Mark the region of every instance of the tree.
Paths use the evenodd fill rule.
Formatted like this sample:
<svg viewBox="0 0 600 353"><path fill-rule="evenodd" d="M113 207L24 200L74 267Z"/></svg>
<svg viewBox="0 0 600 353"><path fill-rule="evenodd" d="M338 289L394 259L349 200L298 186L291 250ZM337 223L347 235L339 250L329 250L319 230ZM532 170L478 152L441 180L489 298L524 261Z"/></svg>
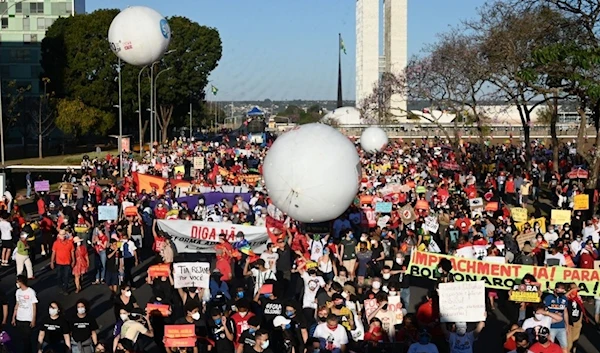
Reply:
<svg viewBox="0 0 600 353"><path fill-rule="evenodd" d="M163 141L167 138L168 129L174 116L176 124L187 121L190 101L194 104L203 101L205 97L204 90L208 83L208 76L217 66L222 54L222 43L218 31L214 28L203 26L184 17L175 16L168 19L171 30L173 34L169 49L177 51L163 58L163 66L173 68L163 74L157 83L157 104L158 120L162 133Z"/></svg>
<svg viewBox="0 0 600 353"><path fill-rule="evenodd" d="M53 99L53 95L47 92L47 86L50 81L45 77L41 79L44 84L44 92L39 99L39 111L35 114L30 115L33 123L30 127L32 131L38 138L38 158L43 159L43 139L51 134L56 127L55 123L56 115Z"/></svg>
<svg viewBox="0 0 600 353"><path fill-rule="evenodd" d="M57 117L55 123L58 128L65 133L71 135L75 138L90 134L93 131L100 135L105 135L114 124L115 120L114 114L107 113L97 108L88 106L81 100L72 100L64 98L58 101L57 106Z"/></svg>
<svg viewBox="0 0 600 353"><path fill-rule="evenodd" d="M4 112L3 119L3 130L5 135L10 128L23 123L27 119L23 119L23 113L27 110L25 96L32 86L18 86L15 80L8 82L6 87L3 87L3 108Z"/></svg>

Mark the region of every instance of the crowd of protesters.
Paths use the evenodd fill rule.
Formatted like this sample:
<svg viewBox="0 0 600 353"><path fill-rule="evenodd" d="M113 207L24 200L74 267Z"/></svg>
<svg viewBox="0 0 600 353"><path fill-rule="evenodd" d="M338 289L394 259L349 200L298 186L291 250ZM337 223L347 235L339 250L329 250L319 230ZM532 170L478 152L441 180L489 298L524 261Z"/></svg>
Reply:
<svg viewBox="0 0 600 353"><path fill-rule="evenodd" d="M0 299L4 307L3 331L23 338L25 352L139 352L143 351L241 353L268 352L305 353L330 352L375 352L400 349L413 353L442 352L471 353L486 321L440 323L437 282L453 282L453 269L449 260L438 263L438 281L431 281L425 301L416 305L411 295L411 284L418 279L408 273L411 256L416 250L454 255L461 249L473 245L487 245L487 256L504 257L507 263L592 268L598 256L600 229L594 210L573 211L570 223L555 225L545 220L542 208L572 210L575 196L585 192L584 179L567 177L574 168L587 168L570 143L560 147L558 172L554 172L552 153L542 143L534 142L531 167L527 167L524 145L510 142L492 146L463 143L457 151L439 139L391 143L381 154L369 155L360 152L364 175L356 202L325 231L315 232L287 217L271 203L261 178L244 178L259 174L269 143L257 145L240 138L215 144L178 138L137 159L131 154L93 159L83 158L81 172L66 170L60 194L35 193L39 218L27 221L16 203L4 197L0 229L2 237L2 266L16 266L17 305L10 310L2 293ZM278 226L262 254L235 253L226 235L219 235L209 288L175 288L172 275L145 278L153 293L149 303L138 303L133 290L138 286L133 275L141 261L170 265L182 259L169 235L156 227L159 219L179 219L261 226L272 222ZM513 303L502 308L515 309L514 322L507 326L504 347L507 352L574 352L583 325L600 321L600 297L582 298L572 283L558 283L552 292L542 293L541 303ZM90 304L83 299L77 302L77 315L65 318L59 295L45 308L37 308L33 264L45 260L56 274L58 294L80 293L84 275L93 277L93 285L111 290L115 322L112 339L103 341L97 336L98 324L88 313ZM252 194L248 202L240 196L209 205L201 198L195 207L176 201L182 192L176 186L179 180L191 181L191 190L236 185ZM164 347L165 324L194 324L197 339L194 347ZM169 180L163 187L138 190L133 173L159 176ZM532 221L518 227L511 217L510 207L528 208ZM118 220L98 221L98 206L120 206ZM487 289L488 311L494 311L505 290ZM481 197L499 207L474 212L470 201ZM147 304L166 304L171 308L166 315L144 309ZM383 200L393 203L390 212L375 212L375 205ZM414 210L410 222L403 221L401 211L407 204ZM595 302L595 318L586 317L585 301ZM535 237L519 245L519 235L535 231ZM193 157L203 157L203 169L195 169ZM123 212L123 203L135 205L135 214ZM117 178L121 161L125 171L123 180ZM427 226L425 219L433 217L438 227ZM529 273L521 283L537 283ZM236 242L244 241L244 233L237 233ZM30 197L31 175L27 176Z"/></svg>

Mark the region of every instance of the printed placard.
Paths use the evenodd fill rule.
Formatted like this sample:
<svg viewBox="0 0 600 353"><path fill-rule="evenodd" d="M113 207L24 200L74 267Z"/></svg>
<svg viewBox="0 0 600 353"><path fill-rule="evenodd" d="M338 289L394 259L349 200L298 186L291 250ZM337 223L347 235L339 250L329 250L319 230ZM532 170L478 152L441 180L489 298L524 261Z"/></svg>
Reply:
<svg viewBox="0 0 600 353"><path fill-rule="evenodd" d="M160 312L163 317L167 317L170 316L171 310L169 305L164 304L160 304L148 303L146 306L146 312L149 314L156 310Z"/></svg>
<svg viewBox="0 0 600 353"><path fill-rule="evenodd" d="M117 220L118 218L118 206L114 205L104 205L102 206L98 206L98 220L102 221L111 220Z"/></svg>
<svg viewBox="0 0 600 353"><path fill-rule="evenodd" d="M173 348L196 347L196 342L195 325L191 324L186 324L184 325L165 325L164 330L164 341L165 347Z"/></svg>
<svg viewBox="0 0 600 353"><path fill-rule="evenodd" d="M166 264L157 264L159 265L154 265L149 267L147 272L149 277L152 278L163 277L167 277L169 276L171 272L170 265Z"/></svg>
<svg viewBox="0 0 600 353"><path fill-rule="evenodd" d="M42 180L40 181L35 181L34 184L34 190L37 192L46 192L50 191L50 185L49 180Z"/></svg>
<svg viewBox="0 0 600 353"><path fill-rule="evenodd" d="M485 320L485 281L478 281L476 282L464 282L440 283L438 291L439 295L440 317L440 322L479 322Z"/></svg>
<svg viewBox="0 0 600 353"><path fill-rule="evenodd" d="M573 209L576 210L588 210L589 208L589 195L585 194L582 194L574 196L574 205Z"/></svg>
<svg viewBox="0 0 600 353"><path fill-rule="evenodd" d="M518 302L537 303L541 302L540 291L540 283L532 283L528 285L524 284L514 285L510 293L509 300L512 301Z"/></svg>
<svg viewBox="0 0 600 353"><path fill-rule="evenodd" d="M182 263L173 263L174 275L174 282L175 288L209 288L210 272L210 263L204 262L182 262Z"/></svg>
<svg viewBox="0 0 600 353"><path fill-rule="evenodd" d="M377 202L375 205L375 212L382 213L391 213L392 209L392 203L390 202Z"/></svg>

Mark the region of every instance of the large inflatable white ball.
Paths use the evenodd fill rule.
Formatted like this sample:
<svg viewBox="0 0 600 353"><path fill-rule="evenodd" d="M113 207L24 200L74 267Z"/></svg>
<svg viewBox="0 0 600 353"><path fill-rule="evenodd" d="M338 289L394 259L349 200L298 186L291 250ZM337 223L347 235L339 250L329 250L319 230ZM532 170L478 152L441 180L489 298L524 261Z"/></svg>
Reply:
<svg viewBox="0 0 600 353"><path fill-rule="evenodd" d="M120 59L132 65L139 66L149 65L162 58L169 45L171 38L171 31L167 21L160 13L148 7L142 6L134 6L127 8L119 13L113 20L110 26L108 34L108 39L112 50Z"/></svg>
<svg viewBox="0 0 600 353"><path fill-rule="evenodd" d="M357 193L362 173L358 154L353 144L348 138L332 127L324 124L315 123L299 126L277 138L265 157L263 168L263 176L268 193L275 206L294 219L306 223L314 223L332 220L341 215L352 203Z"/></svg>
<svg viewBox="0 0 600 353"><path fill-rule="evenodd" d="M369 127L363 131L360 138L360 142L362 149L366 152L370 153L374 153L381 152L387 145L389 141L388 137L385 131L378 127Z"/></svg>

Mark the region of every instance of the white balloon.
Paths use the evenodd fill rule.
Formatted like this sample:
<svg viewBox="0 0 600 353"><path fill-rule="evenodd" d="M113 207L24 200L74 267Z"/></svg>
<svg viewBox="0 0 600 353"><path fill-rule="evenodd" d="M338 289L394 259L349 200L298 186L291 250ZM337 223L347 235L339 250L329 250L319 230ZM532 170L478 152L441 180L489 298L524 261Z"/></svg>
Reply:
<svg viewBox="0 0 600 353"><path fill-rule="evenodd" d="M167 21L160 13L148 7L142 6L133 6L127 8L119 13L113 20L110 26L108 34L108 38L112 51L122 60L132 65L139 66L149 65L156 61L161 59L168 47L171 39L171 31Z"/></svg>
<svg viewBox="0 0 600 353"><path fill-rule="evenodd" d="M360 139L360 143L362 148L365 152L372 153L376 153L382 151L387 145L389 141L388 137L385 131L378 127L372 127L365 129L361 135Z"/></svg>
<svg viewBox="0 0 600 353"><path fill-rule="evenodd" d="M300 126L278 137L266 155L263 168L263 176L269 196L277 207L294 219L306 223L324 222L337 218L350 206L356 195L362 174L359 157L355 147L349 139L334 128L324 124L315 123Z"/></svg>

